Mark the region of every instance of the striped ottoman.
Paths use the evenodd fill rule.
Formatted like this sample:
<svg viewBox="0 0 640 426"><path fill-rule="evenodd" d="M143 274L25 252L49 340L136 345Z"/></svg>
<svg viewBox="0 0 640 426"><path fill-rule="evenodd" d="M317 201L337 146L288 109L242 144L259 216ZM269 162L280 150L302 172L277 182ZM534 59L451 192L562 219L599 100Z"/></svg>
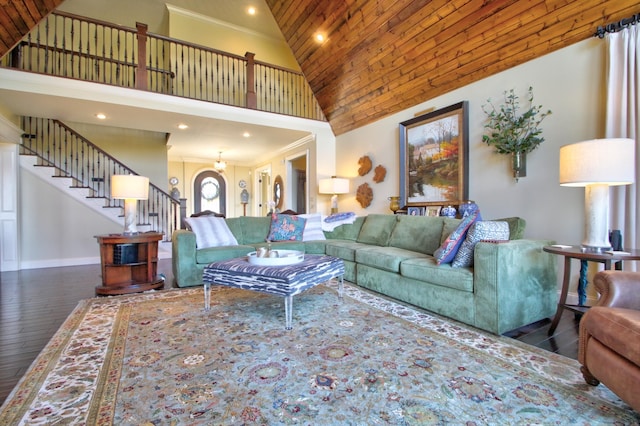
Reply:
<svg viewBox="0 0 640 426"><path fill-rule="evenodd" d="M209 309L210 291L210 285L222 285L276 295L284 297L285 307L285 329L292 329L292 314L293 296L319 284L326 282L333 278L339 278L339 297L342 297L343 285L344 265L341 259L329 256L306 254L303 261L292 265L278 266L262 266L250 264L246 257L238 258L211 263L204 268L203 277L205 296L205 309Z"/></svg>

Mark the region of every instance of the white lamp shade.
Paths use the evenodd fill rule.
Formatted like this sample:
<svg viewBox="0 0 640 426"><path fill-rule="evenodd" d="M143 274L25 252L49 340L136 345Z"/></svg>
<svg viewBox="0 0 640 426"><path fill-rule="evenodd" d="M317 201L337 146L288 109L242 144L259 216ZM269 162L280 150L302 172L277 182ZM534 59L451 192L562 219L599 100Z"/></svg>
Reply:
<svg viewBox="0 0 640 426"><path fill-rule="evenodd" d="M319 193L324 194L345 194L349 192L349 181L348 179L332 177L333 178L321 179L319 181Z"/></svg>
<svg viewBox="0 0 640 426"><path fill-rule="evenodd" d="M559 176L560 185L579 187L595 184L604 184L609 186L626 185L633 183L635 179L635 143L633 139L619 138L598 139L581 142L560 147L559 161L560 165Z"/></svg>
<svg viewBox="0 0 640 426"><path fill-rule="evenodd" d="M148 199L149 185L149 178L135 175L111 175L111 197L115 199L127 199L144 200Z"/></svg>

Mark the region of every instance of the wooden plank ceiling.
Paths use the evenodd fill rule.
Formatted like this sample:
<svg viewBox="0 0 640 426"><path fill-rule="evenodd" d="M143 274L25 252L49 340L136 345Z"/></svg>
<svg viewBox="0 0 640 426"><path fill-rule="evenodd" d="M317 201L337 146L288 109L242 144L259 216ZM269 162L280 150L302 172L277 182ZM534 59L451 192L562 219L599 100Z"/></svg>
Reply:
<svg viewBox="0 0 640 426"><path fill-rule="evenodd" d="M62 0L0 0L0 57L4 56L10 50L34 27L45 17L64 1Z"/></svg>
<svg viewBox="0 0 640 426"><path fill-rule="evenodd" d="M336 136L527 61L593 36L597 28L629 17L640 11L638 0L598 0L350 0L266 0L283 34L299 63ZM325 33L326 40L322 45L313 40L317 32Z"/></svg>
<svg viewBox="0 0 640 426"><path fill-rule="evenodd" d="M598 27L629 17L640 12L638 0L336 0L266 0L275 18L309 82L335 134L341 134L473 82L592 36ZM64 0L0 0L0 58L7 52L43 18ZM320 45L313 40L317 32L325 33L326 41Z"/></svg>

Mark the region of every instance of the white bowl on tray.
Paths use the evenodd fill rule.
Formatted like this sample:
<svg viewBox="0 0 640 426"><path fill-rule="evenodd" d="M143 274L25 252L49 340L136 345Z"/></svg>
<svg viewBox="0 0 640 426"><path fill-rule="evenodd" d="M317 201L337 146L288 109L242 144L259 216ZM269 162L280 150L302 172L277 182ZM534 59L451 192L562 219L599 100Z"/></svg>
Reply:
<svg viewBox="0 0 640 426"><path fill-rule="evenodd" d="M272 249L271 252L277 252L277 257L258 257L256 250L247 254L248 262L251 264L259 266L281 266L290 265L302 262L304 259L304 252L296 250L288 250Z"/></svg>

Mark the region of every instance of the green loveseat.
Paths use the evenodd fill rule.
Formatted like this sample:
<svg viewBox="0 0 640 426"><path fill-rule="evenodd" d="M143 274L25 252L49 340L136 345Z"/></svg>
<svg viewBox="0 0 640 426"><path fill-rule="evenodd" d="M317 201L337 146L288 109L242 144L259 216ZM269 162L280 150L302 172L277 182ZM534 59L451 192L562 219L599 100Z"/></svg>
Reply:
<svg viewBox="0 0 640 426"><path fill-rule="evenodd" d="M543 251L542 247L553 241L523 239L524 221L518 218L502 219L509 223L511 240L504 242L480 242L475 246L473 267L454 268L449 264L438 265L432 254L455 229L461 220L442 217L387 215L374 214L364 217L358 217L353 224L341 225L331 232L325 232L326 240L298 242L281 242L273 243L276 248L302 250L307 253L326 254L344 259L345 267L345 279L365 288L496 334L500 334L553 315L557 302L557 262L553 255ZM211 262L242 256L264 245L270 226L269 217L242 217L225 219L240 245L197 249L195 236L192 231L178 230L173 233L173 271L178 287L201 285L203 268Z"/></svg>

